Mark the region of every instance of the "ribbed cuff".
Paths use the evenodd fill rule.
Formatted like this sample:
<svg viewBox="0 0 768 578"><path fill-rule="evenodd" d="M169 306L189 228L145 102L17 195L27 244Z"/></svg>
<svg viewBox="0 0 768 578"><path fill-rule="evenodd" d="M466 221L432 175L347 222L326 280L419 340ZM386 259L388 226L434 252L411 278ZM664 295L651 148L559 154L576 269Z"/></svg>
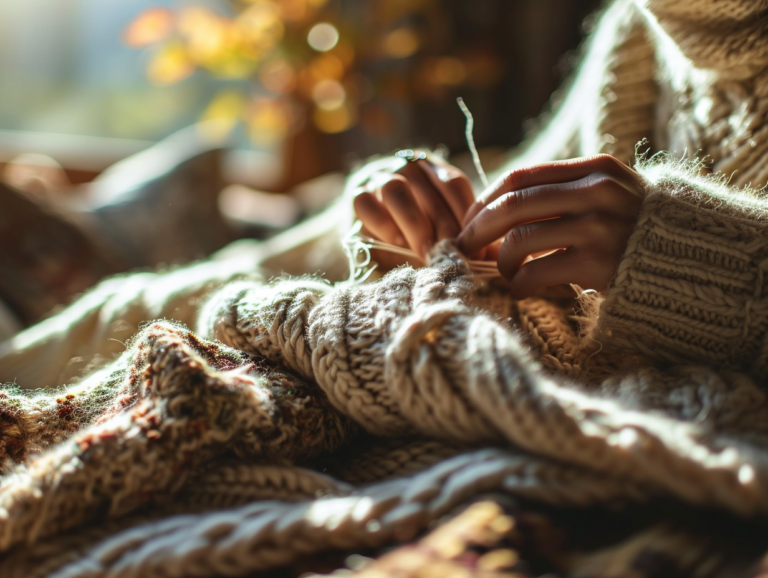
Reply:
<svg viewBox="0 0 768 578"><path fill-rule="evenodd" d="M645 356L651 359L676 363L701 363L727 369L736 369L761 377L768 375L768 291L765 277L768 266L768 203L689 173L678 165L661 165L640 168L649 185L637 225L611 286L601 307L597 325L598 338L608 348Z"/></svg>

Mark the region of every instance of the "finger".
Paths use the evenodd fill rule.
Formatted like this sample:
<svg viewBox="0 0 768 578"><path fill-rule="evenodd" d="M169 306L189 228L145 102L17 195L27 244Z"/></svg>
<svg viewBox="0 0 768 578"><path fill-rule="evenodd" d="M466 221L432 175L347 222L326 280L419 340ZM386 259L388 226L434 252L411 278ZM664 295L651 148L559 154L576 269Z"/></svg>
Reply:
<svg viewBox="0 0 768 578"><path fill-rule="evenodd" d="M416 200L424 213L429 219L432 224L436 240L447 238L455 238L461 230L460 221L456 218L446 202L442 197L441 191L432 184L423 170L419 166L425 161L418 161L409 163L397 172L407 179Z"/></svg>
<svg viewBox="0 0 768 578"><path fill-rule="evenodd" d="M377 264L380 272L385 273L404 264L409 263L415 267L419 267L424 266L424 261L417 257L411 259L402 255L394 253L390 251L377 249L370 249L371 260ZM374 236L372 232L363 226L360 233L364 236Z"/></svg>
<svg viewBox="0 0 768 578"><path fill-rule="evenodd" d="M600 172L613 177L629 190L635 191L642 190L642 180L636 172L610 155L597 155L590 157L551 162L515 170L508 172L498 179L491 187L481 194L467 212L463 224L468 223L485 207L501 196L507 193L537 186L564 183L581 179L595 172Z"/></svg>
<svg viewBox="0 0 768 578"><path fill-rule="evenodd" d="M365 227L373 237L390 244L405 247L406 243L405 238L402 232L384 204L378 199L374 193L367 192L363 192L354 197L354 211Z"/></svg>
<svg viewBox="0 0 768 578"><path fill-rule="evenodd" d="M416 200L409 183L403 176L394 175L392 179L383 186L381 190L383 201L395 222L405 238L408 246L424 258L435 242L435 235L432 223L427 217Z"/></svg>
<svg viewBox="0 0 768 578"><path fill-rule="evenodd" d="M500 242L495 242L484 249L484 260L498 261L498 257L502 243Z"/></svg>
<svg viewBox="0 0 768 578"><path fill-rule="evenodd" d="M623 252L624 248L617 240L623 238L622 233L627 227L626 222L606 215L591 214L573 218L563 218L526 224L513 228L507 235L499 251L498 266L500 274L507 279L511 279L531 255L537 256L553 250L579 248L583 249L594 248L594 252L600 252L609 260Z"/></svg>
<svg viewBox="0 0 768 578"><path fill-rule="evenodd" d="M578 248L574 248L530 261L523 265L510 280L510 292L514 298L521 299L529 297L545 288L563 284L575 284L585 289L593 289L599 291L605 291L616 269L616 263L601 254Z"/></svg>
<svg viewBox="0 0 768 578"><path fill-rule="evenodd" d="M471 254L499 238L512 228L524 223L583 213L599 212L614 215L619 218L631 218L638 210L641 202L640 198L631 194L611 177L600 173L595 173L577 181L528 188L509 193L499 197L481 210L464 228L458 238L458 246L463 252Z"/></svg>
<svg viewBox="0 0 768 578"><path fill-rule="evenodd" d="M475 200L474 193L471 182L462 171L448 164L437 160L428 162L416 163L422 170L434 187L441 192L441 196L451 211L458 224L462 223L467 212Z"/></svg>

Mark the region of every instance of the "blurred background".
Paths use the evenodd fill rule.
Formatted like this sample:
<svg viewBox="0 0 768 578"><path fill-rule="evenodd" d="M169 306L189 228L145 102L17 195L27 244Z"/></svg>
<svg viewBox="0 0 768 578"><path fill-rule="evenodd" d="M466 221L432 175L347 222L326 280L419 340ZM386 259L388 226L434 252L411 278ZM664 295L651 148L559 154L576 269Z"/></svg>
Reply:
<svg viewBox="0 0 768 578"><path fill-rule="evenodd" d="M488 163L520 142L528 123L542 111L563 77L571 71L599 0L144 0L3 0L0 7L0 300L26 325L103 275L127 269L181 263L210 254L234 238L264 238L321 209L339 192L345 171L370 156L409 147L443 147L458 159L466 152L464 121L455 99L462 95L475 117L475 139Z"/></svg>

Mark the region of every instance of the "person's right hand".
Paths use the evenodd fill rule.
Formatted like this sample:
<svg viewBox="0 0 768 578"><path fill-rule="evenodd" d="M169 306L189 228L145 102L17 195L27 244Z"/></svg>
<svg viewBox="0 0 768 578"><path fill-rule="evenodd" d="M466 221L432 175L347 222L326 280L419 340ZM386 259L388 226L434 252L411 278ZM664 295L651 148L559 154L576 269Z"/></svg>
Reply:
<svg viewBox="0 0 768 578"><path fill-rule="evenodd" d="M509 283L510 291L515 298L522 299L554 285L575 284L585 289L607 290L617 270L631 234L634 230L645 192L646 183L641 176L624 163L609 155L599 155L561 161L556 161L510 171L481 195L467 213L465 226L457 241L458 248L466 254L471 254L487 246L489 256L495 253L499 272Z"/></svg>
<svg viewBox="0 0 768 578"><path fill-rule="evenodd" d="M428 252L438 240L458 237L465 214L475 199L471 183L463 172L438 158L430 156L419 160L409 161L401 158L389 163L387 167L375 172L357 189L353 207L363 226L363 233L384 242L413 250L420 256L419 262L410 264L421 267ZM403 256L383 251L374 251L373 257L385 271L403 264L407 261Z"/></svg>

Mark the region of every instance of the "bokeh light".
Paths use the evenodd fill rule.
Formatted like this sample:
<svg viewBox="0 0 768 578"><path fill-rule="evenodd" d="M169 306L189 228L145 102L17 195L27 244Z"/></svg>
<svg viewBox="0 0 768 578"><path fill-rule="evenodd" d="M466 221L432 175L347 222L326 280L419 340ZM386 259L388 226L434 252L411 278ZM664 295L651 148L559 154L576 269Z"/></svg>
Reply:
<svg viewBox="0 0 768 578"><path fill-rule="evenodd" d="M123 34L123 42L130 47L141 47L150 45L161 41L167 38L171 33L173 29L174 15L169 10L160 8L152 8L141 13L125 30Z"/></svg>
<svg viewBox="0 0 768 578"><path fill-rule="evenodd" d="M289 133L293 124L293 118L289 107L283 101L267 98L257 98L252 101L245 112L245 120L250 139L255 143L267 146L272 146L283 141Z"/></svg>
<svg viewBox="0 0 768 578"><path fill-rule="evenodd" d="M329 111L335 110L344 105L346 98L346 92L343 86L338 81L327 79L321 81L316 84L313 90L312 96L315 103L318 107L324 110Z"/></svg>
<svg viewBox="0 0 768 578"><path fill-rule="evenodd" d="M466 67L462 61L453 57L442 57L433 59L431 63L431 76L435 83L450 86L458 86L464 82L467 76L467 71Z"/></svg>
<svg viewBox="0 0 768 578"><path fill-rule="evenodd" d="M187 51L183 45L177 41L166 45L152 55L148 67L148 76L151 82L160 85L166 85L176 83L190 76L194 71L195 65L190 59Z"/></svg>
<svg viewBox="0 0 768 578"><path fill-rule="evenodd" d="M273 92L278 93L289 93L296 85L296 73L289 63L285 59L279 58L267 62L263 65L259 73L259 78L264 87Z"/></svg>
<svg viewBox="0 0 768 578"><path fill-rule="evenodd" d="M216 142L223 141L239 123L245 109L246 96L240 91L230 89L221 91L215 96L201 116L201 120L205 124L201 125L204 135L209 141Z"/></svg>
<svg viewBox="0 0 768 578"><path fill-rule="evenodd" d="M334 48L338 43L340 36L336 27L329 23L325 22L321 22L312 27L307 36L307 42L313 49L319 52L326 52Z"/></svg>
<svg viewBox="0 0 768 578"><path fill-rule="evenodd" d="M389 56L395 58L405 58L411 56L416 53L419 48L419 40L414 31L408 28L398 28L390 33L384 38L383 45L384 52Z"/></svg>
<svg viewBox="0 0 768 578"><path fill-rule="evenodd" d="M333 134L342 132L347 130L353 126L356 120L353 115L351 110L346 105L335 109L329 110L321 108L314 109L313 118L316 127L324 133Z"/></svg>

